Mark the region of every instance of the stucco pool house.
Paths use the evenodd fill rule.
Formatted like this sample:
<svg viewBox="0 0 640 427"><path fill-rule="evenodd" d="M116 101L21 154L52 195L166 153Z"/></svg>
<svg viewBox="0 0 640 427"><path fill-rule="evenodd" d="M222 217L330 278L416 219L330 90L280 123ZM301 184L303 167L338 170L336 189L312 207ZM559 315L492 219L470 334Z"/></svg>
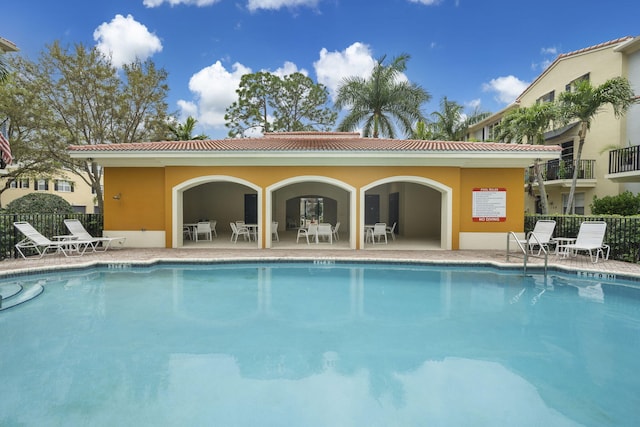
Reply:
<svg viewBox="0 0 640 427"><path fill-rule="evenodd" d="M348 239L348 249L361 249L365 247L364 225L375 222L396 223L399 235L436 243L440 249L487 249L504 248L506 231L522 232L524 224L524 170L537 159L544 161L558 158L562 149L556 146L363 138L357 133L329 132L294 132L290 133L269 133L260 138L155 142L72 146L68 150L73 159L92 159L104 168L104 235L127 236L127 247L183 247L183 224L205 219L216 220L218 233L230 232L230 222L242 219L258 224L259 232L253 248L272 248L271 223L277 221L281 230L297 228L305 218L333 224L340 222L341 243Z"/></svg>

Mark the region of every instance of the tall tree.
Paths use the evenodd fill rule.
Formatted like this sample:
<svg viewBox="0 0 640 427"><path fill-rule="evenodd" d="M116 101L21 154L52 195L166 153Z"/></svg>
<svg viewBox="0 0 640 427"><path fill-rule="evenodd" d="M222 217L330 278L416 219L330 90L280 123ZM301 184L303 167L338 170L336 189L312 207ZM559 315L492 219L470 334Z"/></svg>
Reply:
<svg viewBox="0 0 640 427"><path fill-rule="evenodd" d="M184 123L180 123L174 122L167 125L168 129L171 134L172 140L182 141L195 140L205 140L210 138L206 134L194 135L193 134L197 120L191 116L188 116Z"/></svg>
<svg viewBox="0 0 640 427"><path fill-rule="evenodd" d="M622 77L616 77L606 81L598 86L593 86L589 80L578 80L569 91L564 92L559 96L560 112L563 122L568 123L577 121L579 125L578 135L579 141L575 159L575 164L570 192L568 198L565 214L573 213L575 192L586 135L590 128L592 122L598 114L609 104L613 109L614 115L618 118L625 114L629 107L638 101L628 80Z"/></svg>
<svg viewBox="0 0 640 427"><path fill-rule="evenodd" d="M466 134L467 128L463 113L464 107L454 101L449 101L445 95L440 102L440 111L431 113L433 119L434 139L453 141L459 141L463 140Z"/></svg>
<svg viewBox="0 0 640 427"><path fill-rule="evenodd" d="M396 138L396 125L406 136L411 135L413 124L424 119L421 109L422 104L430 100L430 94L420 86L402 79L402 73L406 70L407 62L411 56L407 54L401 54L386 66L384 55L374 66L371 76L364 78L356 76L345 78L338 89L338 93L335 104L337 108L350 110L338 126L338 131L355 131L364 121L363 134L366 138L370 136L376 138L383 136Z"/></svg>
<svg viewBox="0 0 640 427"><path fill-rule="evenodd" d="M226 109L225 118L230 137L245 136L248 131L261 132L328 130L333 126L337 117L337 113L327 105L328 99L328 91L324 85L315 83L308 77L301 73L293 73L282 78L267 72L259 72L243 75L237 91L238 100Z"/></svg>
<svg viewBox="0 0 640 427"><path fill-rule="evenodd" d="M67 153L67 145L89 145L111 143L125 143L149 140L163 139L166 134L167 105L165 100L168 92L166 83L167 73L161 69L157 69L151 61L130 63L119 71L96 48L89 49L80 44L71 49L62 47L56 42L44 49L36 63L21 58L16 64L16 74L21 76L20 83L26 91L37 95L37 100L34 104L38 109L32 111L37 142L46 146L49 156L62 167L73 172L93 188L101 211L103 200L101 183L103 170L94 161L72 160ZM25 109L30 110L32 105L24 105Z"/></svg>
<svg viewBox="0 0 640 427"><path fill-rule="evenodd" d="M509 111L502 119L497 128L497 138L502 141L522 143L526 140L527 144L544 144L544 133L557 118L557 106L553 103L543 103L541 104L535 104L530 107L522 107ZM544 179L539 158L534 161L534 172L540 195L541 208L543 214L548 214L548 204Z"/></svg>

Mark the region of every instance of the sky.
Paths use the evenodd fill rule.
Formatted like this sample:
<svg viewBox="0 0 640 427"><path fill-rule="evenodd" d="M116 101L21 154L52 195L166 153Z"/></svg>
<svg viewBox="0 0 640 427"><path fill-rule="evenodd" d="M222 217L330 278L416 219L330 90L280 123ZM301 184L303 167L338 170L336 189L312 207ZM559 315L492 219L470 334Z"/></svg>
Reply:
<svg viewBox="0 0 640 427"><path fill-rule="evenodd" d="M55 41L69 47L79 43L97 48L109 56L116 67L137 59L150 60L168 72L169 108L183 122L189 115L199 120L194 134L205 133L212 138L225 138L228 130L224 125L224 110L237 99L235 91L243 74L261 71L284 75L299 71L328 88L332 100L342 79L351 76L368 77L375 61L386 56L388 61L401 54L411 55L404 75L408 80L423 87L433 98L422 107L426 116L439 109L443 97L463 105L466 113L479 111L497 112L509 104L559 55L622 37L640 35L640 0L615 0L605 3L593 0L191 0L23 0L5 2L0 9L0 36L16 44L23 56L35 61L44 49Z"/></svg>

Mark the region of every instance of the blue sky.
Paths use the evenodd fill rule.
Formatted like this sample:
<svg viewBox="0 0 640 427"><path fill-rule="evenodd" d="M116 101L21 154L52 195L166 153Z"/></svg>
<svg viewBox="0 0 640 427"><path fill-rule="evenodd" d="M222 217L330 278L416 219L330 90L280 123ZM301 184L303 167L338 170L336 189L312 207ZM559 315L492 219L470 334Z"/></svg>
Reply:
<svg viewBox="0 0 640 427"><path fill-rule="evenodd" d="M589 0L536 0L212 0L30 0L4 2L0 36L13 42L21 49L20 54L35 60L46 45L58 39L64 46L79 43L98 47L111 55L115 66L137 58L150 59L169 72L169 106L182 120L190 114L198 119L198 133L204 132L213 138L224 138L227 132L223 119L225 108L235 100L235 90L242 74L249 72L266 71L282 74L298 71L327 86L332 94L343 77L355 75L367 76L375 60L387 54L388 59L405 52L411 55L405 77L426 89L433 97L423 108L426 114L436 111L443 96L464 105L470 113L476 105L483 111L495 112L505 107L558 55L626 36L640 36L640 1L621 0L605 3Z"/></svg>

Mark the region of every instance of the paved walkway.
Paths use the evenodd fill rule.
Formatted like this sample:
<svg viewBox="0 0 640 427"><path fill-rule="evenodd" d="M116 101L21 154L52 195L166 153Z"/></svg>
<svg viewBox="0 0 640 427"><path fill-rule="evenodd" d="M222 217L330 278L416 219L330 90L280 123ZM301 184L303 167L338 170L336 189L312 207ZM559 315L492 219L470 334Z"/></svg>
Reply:
<svg viewBox="0 0 640 427"><path fill-rule="evenodd" d="M498 250L463 250L453 251L431 250L329 250L259 249L213 249L209 248L177 249L144 249L124 248L111 250L105 253L89 253L77 258L66 258L60 254L48 255L41 259L16 259L0 261L0 277L28 272L48 271L89 266L136 263L145 264L160 261L236 261L240 260L255 261L308 260L328 261L332 260L361 261L393 261L447 264L481 264L520 268L523 264L522 255L513 255L507 262L505 252ZM620 275L640 279L640 264L635 264L609 260L592 263L588 256L578 255L577 257L559 258L551 254L548 259L548 267L569 271ZM534 268L544 266L544 260L536 257L529 257L528 265Z"/></svg>

